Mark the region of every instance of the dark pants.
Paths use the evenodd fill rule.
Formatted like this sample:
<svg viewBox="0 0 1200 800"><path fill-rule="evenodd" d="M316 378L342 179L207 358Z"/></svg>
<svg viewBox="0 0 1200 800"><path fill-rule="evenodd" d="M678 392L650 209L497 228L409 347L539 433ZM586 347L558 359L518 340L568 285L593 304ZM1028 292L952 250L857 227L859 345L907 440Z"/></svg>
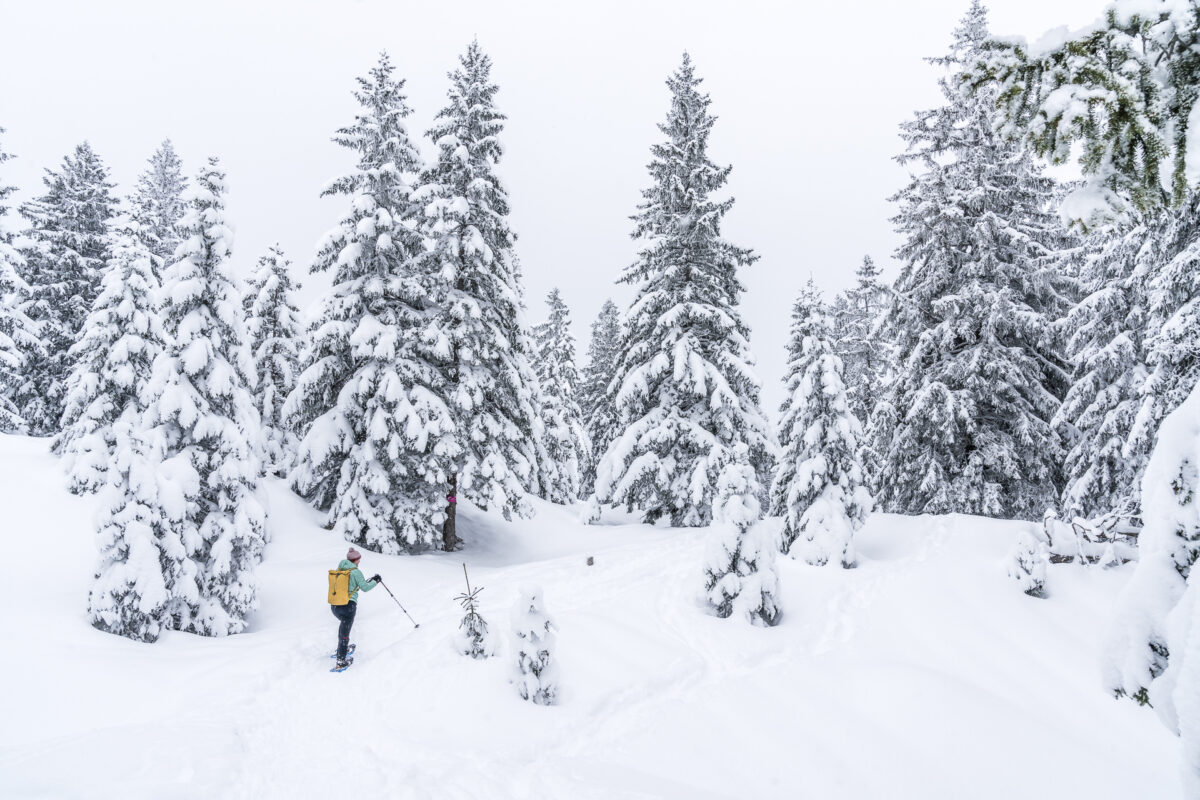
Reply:
<svg viewBox="0 0 1200 800"><path fill-rule="evenodd" d="M338 633L337 660L342 661L346 660L350 633L355 618L357 603L352 601L342 606L331 605L331 610L333 614L340 622Z"/></svg>

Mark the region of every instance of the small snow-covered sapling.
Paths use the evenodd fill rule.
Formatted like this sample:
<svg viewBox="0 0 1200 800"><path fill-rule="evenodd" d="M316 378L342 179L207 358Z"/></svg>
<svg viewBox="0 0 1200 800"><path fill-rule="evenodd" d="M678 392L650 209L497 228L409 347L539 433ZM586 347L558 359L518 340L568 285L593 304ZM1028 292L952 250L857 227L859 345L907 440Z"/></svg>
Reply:
<svg viewBox="0 0 1200 800"><path fill-rule="evenodd" d="M492 655L491 649L488 645L489 639L487 623L478 611L478 598L484 587L480 586L472 589L470 585L465 562L463 566L467 590L454 598L464 608L465 614L460 624L458 633L459 641L459 651L476 659L483 659Z"/></svg>
<svg viewBox="0 0 1200 800"><path fill-rule="evenodd" d="M536 704L551 705L556 702L558 691L558 680L556 664L552 660L551 654L555 643L555 625L543 608L541 588L530 585L521 587L517 603L512 610L511 621L517 662L512 681L522 698Z"/></svg>

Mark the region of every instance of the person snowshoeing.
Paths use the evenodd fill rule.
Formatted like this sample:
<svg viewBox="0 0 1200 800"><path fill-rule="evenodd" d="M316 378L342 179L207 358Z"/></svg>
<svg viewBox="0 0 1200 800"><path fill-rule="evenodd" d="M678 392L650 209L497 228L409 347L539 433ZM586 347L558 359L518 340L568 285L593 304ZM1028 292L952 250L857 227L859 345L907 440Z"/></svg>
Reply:
<svg viewBox="0 0 1200 800"><path fill-rule="evenodd" d="M381 576L376 574L369 579L365 578L358 566L362 554L353 547L350 547L346 556L338 565L338 570L350 570L349 583L349 601L343 605L331 605L331 611L339 621L336 669L343 669L349 665L348 656L350 632L354 621L357 605L358 590L371 591L381 580Z"/></svg>

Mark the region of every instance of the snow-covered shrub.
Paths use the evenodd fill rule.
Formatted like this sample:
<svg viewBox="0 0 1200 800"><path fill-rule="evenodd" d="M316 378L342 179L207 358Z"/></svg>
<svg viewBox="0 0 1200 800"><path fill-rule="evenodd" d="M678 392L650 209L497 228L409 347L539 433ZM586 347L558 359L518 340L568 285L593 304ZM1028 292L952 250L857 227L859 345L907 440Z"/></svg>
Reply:
<svg viewBox="0 0 1200 800"><path fill-rule="evenodd" d="M536 704L551 705L555 703L558 691L558 678L556 665L551 658L555 642L555 625L543 608L541 587L526 585L519 590L519 598L511 613L511 624L517 658L516 668L512 680L522 698Z"/></svg>
<svg viewBox="0 0 1200 800"><path fill-rule="evenodd" d="M719 618L737 616L757 625L771 626L778 622L780 611L778 603L779 583L775 565L776 544L763 526L756 524L761 516L761 508L757 496L757 479L741 448L741 458L726 465L719 477L713 523L710 527L705 563L705 587L707 603Z"/></svg>
<svg viewBox="0 0 1200 800"><path fill-rule="evenodd" d="M1049 554L1046 545L1029 530L1022 530L1018 537L1008 570L1008 575L1016 581L1023 592L1033 597L1045 597L1046 570Z"/></svg>
<svg viewBox="0 0 1200 800"><path fill-rule="evenodd" d="M97 541L100 557L88 600L88 615L95 628L141 641L154 642L170 621L176 583L185 576L195 585L195 565L189 561L179 532L182 513L181 491L171 478L169 470L160 469L159 454L141 427L138 409L129 407L111 428L112 453L97 523Z"/></svg>

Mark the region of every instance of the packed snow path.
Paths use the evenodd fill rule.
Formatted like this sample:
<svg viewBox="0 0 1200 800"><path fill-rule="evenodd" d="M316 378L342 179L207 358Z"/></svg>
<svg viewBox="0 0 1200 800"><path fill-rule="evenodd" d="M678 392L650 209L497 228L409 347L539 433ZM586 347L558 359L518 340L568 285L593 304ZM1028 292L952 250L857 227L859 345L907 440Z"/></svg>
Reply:
<svg viewBox="0 0 1200 800"><path fill-rule="evenodd" d="M1100 688L1096 648L1103 620L1128 572L1051 567L1047 602L1024 597L1010 585L1003 566L1018 525L976 519L875 517L859 538L860 569L812 568L781 558L784 621L770 631L705 616L698 600L704 534L625 524L583 527L571 511L540 504L536 520L508 524L471 511L464 513L465 551L412 558L364 556L366 574L379 571L422 627L415 630L383 590L363 595L352 639L359 645L354 666L344 674L328 673L337 624L325 603L325 576L346 546L317 525L317 515L275 482L270 490L272 542L260 571L262 607L247 634L219 640L171 633L149 646L90 629L84 609L94 556L90 520L94 499L70 497L43 441L0 437L0 501L8 517L0 547L0 580L9 592L0 615L0 635L7 644L0 735L0 795L5 797L300 798L339 792L390 798L1009 798L1028 791L1044 798L1179 798L1176 742L1150 711L1108 698ZM509 684L508 611L520 583L540 583L548 611L557 621L563 704L548 709L521 702ZM482 614L506 642L500 656L477 663L453 651L463 559L483 592Z"/></svg>

